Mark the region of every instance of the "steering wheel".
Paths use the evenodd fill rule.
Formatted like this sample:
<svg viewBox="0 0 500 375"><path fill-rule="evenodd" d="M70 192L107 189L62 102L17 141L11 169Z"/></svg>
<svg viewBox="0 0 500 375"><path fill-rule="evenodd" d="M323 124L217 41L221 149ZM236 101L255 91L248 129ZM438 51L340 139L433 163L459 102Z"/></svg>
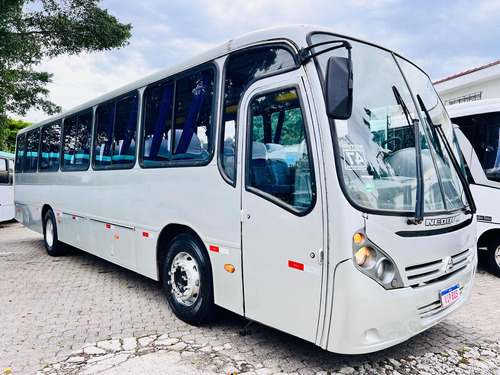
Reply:
<svg viewBox="0 0 500 375"><path fill-rule="evenodd" d="M394 142L394 146L396 146L390 151L392 152L396 151L401 145L402 143L402 139L399 137L391 137L381 143L380 145L383 146L388 143Z"/></svg>

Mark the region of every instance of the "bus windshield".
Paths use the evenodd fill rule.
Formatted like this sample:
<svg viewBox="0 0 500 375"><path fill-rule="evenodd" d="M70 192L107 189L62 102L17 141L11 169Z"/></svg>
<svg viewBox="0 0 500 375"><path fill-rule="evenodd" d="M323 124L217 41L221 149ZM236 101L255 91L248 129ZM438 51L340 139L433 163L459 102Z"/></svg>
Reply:
<svg viewBox="0 0 500 375"><path fill-rule="evenodd" d="M420 121L424 117L419 114L398 64L405 64L404 71L413 77L408 80L411 87L413 83L419 83L415 94L426 95L424 100L434 115L436 104L441 102L432 88L433 99L430 101L431 90L424 91L421 86L426 87L418 75L421 70L401 59L397 63L393 54L382 49L362 43L349 40L352 46L352 62L354 75L352 116L347 120L335 120L335 132L338 144L338 160L346 193L353 203L367 209L376 210L412 212L416 211L418 188L418 168L421 168L422 181L420 185L423 192L423 212L435 212L453 210L464 206L461 186L446 151L437 136L432 132L428 121ZM340 49L324 53L317 57L320 73L324 77L329 56L345 56L347 51ZM311 42L315 44L331 40L339 40L336 36L318 33L311 36ZM438 123L449 128L451 123L443 109L434 123ZM314 52L319 52L328 46L316 48ZM429 79L424 75L427 83L431 85Z"/></svg>
<svg viewBox="0 0 500 375"><path fill-rule="evenodd" d="M442 183L446 207L448 209L461 208L464 204L464 192L457 172L453 167L451 160L452 156L448 154L444 141L439 136L439 127L448 143L452 148L455 158L459 163L463 174L465 169L457 141L454 135L453 128L450 120L441 101L437 95L433 86L426 74L407 61L398 57L398 61L409 84L417 98L427 134L435 152L435 157L439 165L439 172Z"/></svg>

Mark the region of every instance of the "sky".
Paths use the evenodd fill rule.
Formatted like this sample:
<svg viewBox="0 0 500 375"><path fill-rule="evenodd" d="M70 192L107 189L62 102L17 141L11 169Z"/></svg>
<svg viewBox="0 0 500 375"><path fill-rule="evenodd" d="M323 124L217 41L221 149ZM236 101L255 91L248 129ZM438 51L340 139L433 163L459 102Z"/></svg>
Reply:
<svg viewBox="0 0 500 375"><path fill-rule="evenodd" d="M172 65L223 43L237 36L259 29L288 24L305 24L329 27L336 32L372 42L395 51L409 59L426 71L433 81L499 60L500 56L500 1L492 0L276 0L254 0L250 1L234 0L141 0L137 1L115 0L102 0L101 7L106 9L123 23L131 23L133 28L129 46L121 49L69 57L63 56L45 62L36 69L53 73L53 82L46 87L51 91L48 98L66 110L134 81L158 70ZM30 122L40 121L48 117L42 112L30 111L24 120Z"/></svg>

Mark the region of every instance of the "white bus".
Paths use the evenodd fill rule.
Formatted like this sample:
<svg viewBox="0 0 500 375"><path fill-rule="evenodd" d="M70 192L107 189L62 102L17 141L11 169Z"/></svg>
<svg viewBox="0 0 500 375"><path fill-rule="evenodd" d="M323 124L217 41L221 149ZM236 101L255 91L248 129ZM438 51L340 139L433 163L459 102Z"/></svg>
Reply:
<svg viewBox="0 0 500 375"><path fill-rule="evenodd" d="M487 251L487 259L491 270L495 275L500 276L500 149L499 145L500 139L500 99L490 99L452 105L447 107L448 112L453 122L459 127L455 131L466 162L469 168L471 189L478 209L477 219L478 241L478 248Z"/></svg>
<svg viewBox="0 0 500 375"><path fill-rule="evenodd" d="M14 161L14 154L12 154L0 151L0 222L4 221L8 221L14 219L15 214L14 203L14 190L13 183Z"/></svg>
<svg viewBox="0 0 500 375"><path fill-rule="evenodd" d="M60 255L67 243L163 283L171 310L186 323L199 324L214 316L218 306L314 343L327 350L340 353L367 353L397 344L443 320L469 300L477 263L474 205L464 176L454 155L457 145L447 142L452 125L428 77L409 61L389 50L321 28L293 26L265 30L238 37L210 51L26 129L18 133L15 184L17 219L43 235L48 255Z"/></svg>

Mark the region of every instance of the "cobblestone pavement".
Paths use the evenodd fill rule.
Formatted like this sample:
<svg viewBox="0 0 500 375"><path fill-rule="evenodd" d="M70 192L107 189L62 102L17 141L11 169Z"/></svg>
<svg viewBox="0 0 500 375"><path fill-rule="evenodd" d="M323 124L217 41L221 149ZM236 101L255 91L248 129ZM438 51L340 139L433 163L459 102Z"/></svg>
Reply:
<svg viewBox="0 0 500 375"><path fill-rule="evenodd" d="M481 265L477 275L472 298L466 307L431 329L397 346L372 354L352 356L330 353L300 339L244 319L225 311L216 322L200 327L189 326L176 318L171 312L158 283L88 254L76 251L66 257L54 258L45 255L42 236L16 223L0 223L0 374L10 368L12 374L34 374L40 371L49 374L91 374L95 373L114 374L113 367L125 361L134 361L140 366L146 366L146 362L159 361L159 353L164 356L161 363L179 363L185 366L185 373L211 373L246 372L261 375L281 372L303 374L337 372L344 373L458 373L500 374L499 356L500 350L500 280L486 272L485 266Z"/></svg>

